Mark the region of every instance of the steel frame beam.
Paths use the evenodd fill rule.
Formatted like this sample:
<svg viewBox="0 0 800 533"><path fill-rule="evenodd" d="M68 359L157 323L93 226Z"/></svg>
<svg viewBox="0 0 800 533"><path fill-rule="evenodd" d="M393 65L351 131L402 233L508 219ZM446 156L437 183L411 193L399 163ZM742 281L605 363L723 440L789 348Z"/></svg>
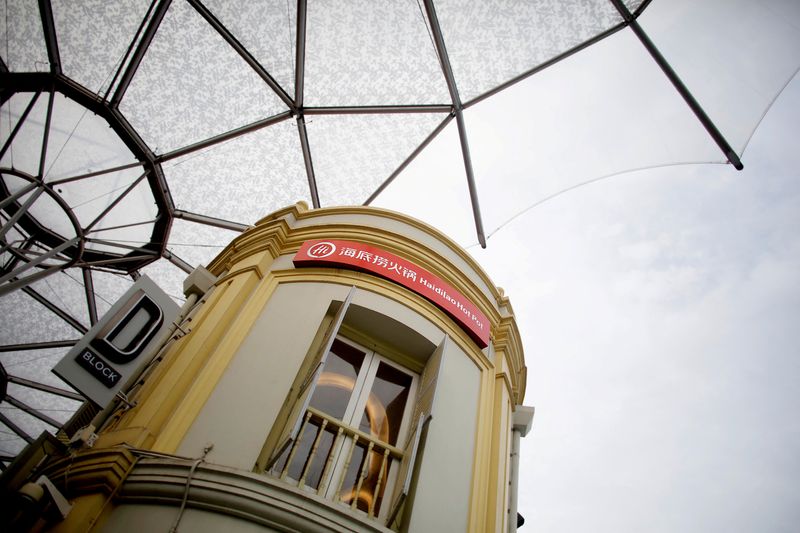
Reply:
<svg viewBox="0 0 800 533"><path fill-rule="evenodd" d="M117 109L122 99L138 69L144 56L148 49L171 3L171 0L160 0L148 25L141 38L138 45L131 58L109 103L111 107Z"/></svg>
<svg viewBox="0 0 800 533"><path fill-rule="evenodd" d="M188 274L190 274L194 271L194 267L192 267L189 263L177 256L169 250L165 250L162 256L163 257L183 271Z"/></svg>
<svg viewBox="0 0 800 533"><path fill-rule="evenodd" d="M0 411L0 423L4 424L10 429L17 435L24 440L29 444L33 443L35 440L13 422L9 419Z"/></svg>
<svg viewBox="0 0 800 533"><path fill-rule="evenodd" d="M295 93L294 104L297 115L296 119L301 146L309 187L309 191L313 208L320 208L320 203L318 189L316 181L304 114L304 71L306 36L307 0L298 0L297 5L296 55L295 70Z"/></svg>
<svg viewBox="0 0 800 533"><path fill-rule="evenodd" d="M145 179L148 174L148 170L146 170L135 180L116 198L107 206L83 229L85 233L89 231L104 217L112 210L129 194Z"/></svg>
<svg viewBox="0 0 800 533"><path fill-rule="evenodd" d="M86 298L89 318L90 322L90 326L94 326L98 322L97 306L93 283L93 278L91 269L86 267L81 268L84 284L84 290Z"/></svg>
<svg viewBox="0 0 800 533"><path fill-rule="evenodd" d="M303 109L305 116L314 115L332 115L355 114L395 114L450 113L452 112L452 105L440 104L424 104L422 105L389 105L367 106L331 106L307 107Z"/></svg>
<svg viewBox="0 0 800 533"><path fill-rule="evenodd" d="M48 145L51 126L55 92L52 88L49 94L45 122L43 130L43 137L40 158L39 168L37 178L40 180L44 181L45 165Z"/></svg>
<svg viewBox="0 0 800 533"><path fill-rule="evenodd" d="M209 138L155 157L154 162L158 164L174 159L178 158L249 133L284 121L292 117L291 111L286 111L257 121ZM174 206L171 211L175 211Z"/></svg>
<svg viewBox="0 0 800 533"><path fill-rule="evenodd" d="M150 171L147 179L159 210L159 216L154 224L149 243L141 251L154 251L154 255L135 254L137 258L154 257L138 265L131 264L127 272L140 268L149 262L156 259L164 248L171 221L170 213L174 205L161 169L155 155L119 111L112 108L95 94L62 75L55 75L47 73L0 73L0 87L4 87L3 94L18 92L41 92L53 88L107 121L111 127L140 162L129 166L132 167L139 165ZM100 261L104 264L111 265L115 263L106 259L114 259L108 253L86 250L83 259L88 263ZM112 171L107 169L75 177L71 180L79 179ZM121 271L129 262L122 255L119 259ZM120 169L129 167L124 164Z"/></svg>
<svg viewBox="0 0 800 533"><path fill-rule="evenodd" d="M477 188L474 177L466 129L463 116L463 107L452 70L441 29L432 0L423 0L429 21L434 43L451 97L457 125L468 186L478 240L482 248L486 248L486 241L480 209Z"/></svg>
<svg viewBox="0 0 800 533"><path fill-rule="evenodd" d="M604 39L625 28L628 24L623 22L569 49L507 81L464 103L464 108L466 109L526 79L592 45Z"/></svg>
<svg viewBox="0 0 800 533"><path fill-rule="evenodd" d="M42 413L38 410L15 398L7 394L5 400L6 402L28 414L58 429L63 424Z"/></svg>
<svg viewBox="0 0 800 533"><path fill-rule="evenodd" d="M95 171L57 180L47 181L52 186L61 185L59 184L69 183L102 175L143 166L141 161L136 162L127 164L96 171Z"/></svg>
<svg viewBox="0 0 800 533"><path fill-rule="evenodd" d="M81 402L85 400L85 398L79 394L52 386L18 377L9 375L7 377L8 383L13 383L21 386L38 390Z"/></svg>
<svg viewBox="0 0 800 533"><path fill-rule="evenodd" d="M0 278L0 297L18 288L27 286L37 280L57 272L72 265L75 260L66 262L62 265L56 265L44 268L44 269L20 279L16 279L17 275L60 253L65 249L71 246L78 244L79 240L76 236L75 238L65 241L59 246L54 248L8 273Z"/></svg>
<svg viewBox="0 0 800 533"><path fill-rule="evenodd" d="M454 114L449 114L423 141L392 173L368 198L363 205L370 205L377 197L397 177L432 141L454 118Z"/></svg>
<svg viewBox="0 0 800 533"><path fill-rule="evenodd" d="M194 213L177 209L173 212L173 216L177 219L181 219L196 223L233 231L243 232L251 226L222 219Z"/></svg>
<svg viewBox="0 0 800 533"><path fill-rule="evenodd" d="M0 160L4 155L13 142L16 135L21 128L38 99L42 91L37 90L21 115L17 123L11 132L8 138L0 151Z"/></svg>
<svg viewBox="0 0 800 533"><path fill-rule="evenodd" d="M23 291L67 323L76 330L83 335L88 331L88 328L67 312L49 300L37 291L31 287L27 286L20 289Z"/></svg>
<svg viewBox="0 0 800 533"><path fill-rule="evenodd" d="M287 93L269 73L235 37L213 14L200 0L187 0L190 5L200 14L213 29L217 31L220 35L234 50L278 96L290 110L295 111L295 104Z"/></svg>
<svg viewBox="0 0 800 533"><path fill-rule="evenodd" d="M51 4L50 0L38 0L39 7L44 37L48 55L48 59L50 64L50 71L56 74L60 74L62 70L58 45L57 38Z"/></svg>
<svg viewBox="0 0 800 533"><path fill-rule="evenodd" d="M708 115L683 82L640 25L636 19L621 0L610 0L644 47L681 96L727 159L737 170L743 170L743 165L739 157Z"/></svg>
<svg viewBox="0 0 800 533"><path fill-rule="evenodd" d="M73 340L50 341L31 343L0 345L0 352L26 351L48 349L54 348L71 347L77 343L79 339L71 339Z"/></svg>

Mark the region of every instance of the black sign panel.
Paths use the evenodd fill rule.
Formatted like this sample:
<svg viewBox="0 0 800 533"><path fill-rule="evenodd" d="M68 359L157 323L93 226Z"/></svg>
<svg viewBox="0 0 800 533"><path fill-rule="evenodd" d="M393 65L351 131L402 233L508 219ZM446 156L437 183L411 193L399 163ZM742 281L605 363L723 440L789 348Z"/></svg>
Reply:
<svg viewBox="0 0 800 533"><path fill-rule="evenodd" d="M102 354L112 362L118 364L127 364L140 355L144 348L154 337L164 322L164 315L158 304L142 290L140 289L109 319L105 325L90 342L91 346L98 352Z"/></svg>
<svg viewBox="0 0 800 533"><path fill-rule="evenodd" d="M85 349L76 356L75 360L78 364L108 388L113 388L118 382L120 378L120 373L112 367L103 359L100 356L88 349Z"/></svg>

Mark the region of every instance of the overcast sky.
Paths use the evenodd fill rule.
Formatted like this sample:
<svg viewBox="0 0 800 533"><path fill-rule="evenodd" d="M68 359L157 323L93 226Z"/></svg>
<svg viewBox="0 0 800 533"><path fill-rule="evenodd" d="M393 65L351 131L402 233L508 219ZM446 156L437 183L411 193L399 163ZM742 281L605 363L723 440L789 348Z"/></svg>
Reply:
<svg viewBox="0 0 800 533"><path fill-rule="evenodd" d="M493 278L510 295L522 331L529 375L526 403L537 407L533 430L523 442L520 506L528 531L790 532L800 523L800 419L795 412L800 403L800 172L797 168L797 138L800 121L800 83L791 84L762 123L744 155L745 171L714 165L680 167L626 174L580 188L540 205L496 234L485 253L472 249Z"/></svg>
<svg viewBox="0 0 800 533"><path fill-rule="evenodd" d="M623 174L582 186L537 205L491 236L487 250L469 249L511 298L523 337L529 374L526 404L537 407L533 430L523 442L519 509L527 520L523 531L560 532L794 532L800 522L800 418L793 411L800 403L800 176L796 166L800 117L800 82L793 82L772 108L745 151L743 173L724 165L680 166ZM511 215L561 189L626 168L720 156L688 112L678 127L661 123L686 106L670 92L658 102L649 88L665 80L626 30L466 111L473 158L488 233ZM649 31L674 38L656 41L684 75L686 65L699 67L685 79L739 150L774 92L761 90L756 81L780 79L786 66L798 64L798 0L667 0L653 2L641 19ZM475 242L458 139L452 123L375 203L431 221L461 243ZM726 100L718 87L748 101ZM565 78L562 65L571 65L574 78ZM700 60L695 51L709 49L712 55ZM603 141L604 149L586 151ZM631 66L644 56L644 66Z"/></svg>
<svg viewBox="0 0 800 533"><path fill-rule="evenodd" d="M560 532L795 532L800 522L800 418L793 412L800 404L800 173L797 162L800 115L800 81L791 82L747 144L749 134L781 84L781 68L797 69L799 3L790 1L674 2L654 2L642 18L649 31L738 151L747 143L742 173L727 165L681 165L622 174L572 189L534 207L490 237L487 249L468 248L510 297L523 337L529 378L525 403L537 407L532 432L523 440L519 510L527 518L523 531ZM488 233L503 219L561 190L627 168L685 161L719 160L720 153L673 92L655 92L666 81L649 58L633 66L644 54L629 32L622 32L466 111L474 164ZM406 211L437 226L462 243L475 242L474 228L460 222L470 215L456 133L451 127L379 199L379 205ZM757 85L772 77L773 92ZM768 49L770 37L781 45Z"/></svg>

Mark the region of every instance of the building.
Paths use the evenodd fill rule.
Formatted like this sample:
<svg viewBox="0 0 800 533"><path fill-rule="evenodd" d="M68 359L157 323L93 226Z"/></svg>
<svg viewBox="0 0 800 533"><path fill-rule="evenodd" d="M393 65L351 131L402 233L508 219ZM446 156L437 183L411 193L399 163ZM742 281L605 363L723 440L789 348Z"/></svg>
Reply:
<svg viewBox="0 0 800 533"><path fill-rule="evenodd" d="M148 327L139 303L108 312L120 323L127 321L135 326L97 324L86 337L106 339L110 346L95 349L95 356L109 368L126 368L108 350L120 350L145 365L125 379L124 393L109 404L79 412L66 428L72 449L38 454L38 467L12 469L9 483L16 492L26 477L70 502L50 525L57 531L189 530L194 531L507 531L516 529L516 461L519 438L530 429L533 410L522 406L527 376L521 343L510 302L461 248L431 227L398 213L367 207L344 207L309 210L303 202L269 215L238 237L209 265L186 278L187 302L161 337ZM39 494L40 505L26 518L44 520L41 508L53 498ZM102 375L83 366L89 381L103 381ZM127 347L151 341L139 356ZM80 359L80 344L64 358Z"/></svg>

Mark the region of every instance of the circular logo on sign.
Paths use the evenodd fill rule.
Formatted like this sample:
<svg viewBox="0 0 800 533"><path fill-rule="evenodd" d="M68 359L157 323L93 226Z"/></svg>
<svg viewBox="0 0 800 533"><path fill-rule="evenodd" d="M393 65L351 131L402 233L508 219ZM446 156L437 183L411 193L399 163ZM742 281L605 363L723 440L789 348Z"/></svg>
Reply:
<svg viewBox="0 0 800 533"><path fill-rule="evenodd" d="M310 257L319 259L327 257L331 255L336 251L336 247L333 243L324 241L315 244L309 248L307 253Z"/></svg>

